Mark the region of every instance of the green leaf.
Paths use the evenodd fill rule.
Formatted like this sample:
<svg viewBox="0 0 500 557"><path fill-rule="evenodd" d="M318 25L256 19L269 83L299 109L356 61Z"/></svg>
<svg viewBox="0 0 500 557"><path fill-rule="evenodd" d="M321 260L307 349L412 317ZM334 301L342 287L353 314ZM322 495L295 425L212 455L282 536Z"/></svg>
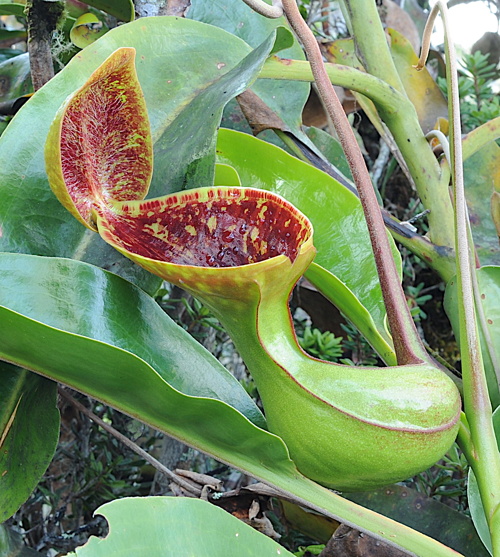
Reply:
<svg viewBox="0 0 500 557"><path fill-rule="evenodd" d="M474 526L470 518L446 505L413 489L398 485L392 485L385 488L367 493L349 494L347 498L376 512L383 514L417 530L435 538L454 549L470 557L487 557L487 553L475 531Z"/></svg>
<svg viewBox="0 0 500 557"><path fill-rule="evenodd" d="M67 96L83 85L93 71L118 48L125 45L137 50L137 73L146 99L154 140L166 141L169 127L171 148L164 156L171 157L169 167L158 151L151 195L163 194L180 187L190 164L200 158L209 157L215 131L219 121L221 108L231 95L230 89L225 96L220 97L221 77L242 62L241 73L237 69L233 77L238 83L234 95L246 86L245 80L253 80L262 60L271 46L270 41L247 63L241 61L252 51L246 43L224 31L195 21L167 17L163 18L145 18L116 28L74 57L66 67L32 97L14 118L0 139L0 250L83 259L118 273L152 293L158 288L159 280L123 258L101 241L97 235L88 232L60 205L48 186L43 155L43 149L49 126L56 112ZM187 106L200 92L211 90L212 106L198 106L197 116L204 122L202 129L192 114L193 104ZM177 136L186 126L190 126L191 135Z"/></svg>
<svg viewBox="0 0 500 557"><path fill-rule="evenodd" d="M390 342L385 326L385 309L364 217L360 203L356 196L326 174L289 155L282 150L250 136L229 130L220 129L217 147L218 162L232 165L239 174L243 185L270 190L284 197L309 217L314 227L314 243L318 252L315 262L337 277L357 298L370 314L375 324L375 334ZM335 292L329 289L324 291L332 300L336 300ZM353 296L349 296L349 303L356 304Z"/></svg>
<svg viewBox="0 0 500 557"><path fill-rule="evenodd" d="M162 134L156 137L153 131L154 145L154 172L152 186L152 196L160 187L162 194L203 185L212 185L215 159L215 144L217 131L225 104L232 98L245 90L254 80L274 44L275 33L273 31L262 44L253 51L244 43L232 35L224 34L227 39L224 43L212 40L206 46L201 45L196 48L213 50L218 46L222 51L219 60L226 60L230 40L237 42L233 47L233 53L244 48L247 55L229 71L225 62L220 61L215 64L221 75L212 83L208 82L189 95L172 115ZM197 49L194 53L193 71L199 72L203 71L201 67L206 65L206 61L200 58ZM183 57L189 60L189 53L185 53ZM212 27L216 34L223 32ZM181 83L176 83L173 88L178 87Z"/></svg>
<svg viewBox="0 0 500 557"><path fill-rule="evenodd" d="M477 481L472 468L469 468L468 485L467 492L469 505L471 516L477 531L484 545L490 554L493 555L491 537L486 517L484 511ZM493 424L496 435L498 447L500 451L500 408L497 408L493 414Z"/></svg>
<svg viewBox="0 0 500 557"><path fill-rule="evenodd" d="M464 162L464 173L465 191L474 243L481 265L500 265L499 237L492 215L491 199L493 192L500 192L500 148L493 140L483 147Z"/></svg>
<svg viewBox="0 0 500 557"><path fill-rule="evenodd" d="M352 181L352 177L350 169L339 141L323 130L315 127L309 127L306 133L316 146L325 156L327 160L347 178Z"/></svg>
<svg viewBox="0 0 500 557"><path fill-rule="evenodd" d="M137 368L137 373L144 373L142 390L160 383L160 377L174 388L188 395L220 399L233 406L256 423L262 426L264 422L261 414L242 386L216 359L179 326L145 293L119 277L84 263L58 258L46 258L16 254L0 254L0 279L2 286L0 302L11 310L58 330L56 337L61 337L61 341L70 345L73 333L87 337L87 344L94 346L96 351L104 350L111 363L114 354L121 352L127 355ZM89 360L93 355L89 352L80 356ZM55 344L50 350L61 351ZM86 373L100 373L95 369ZM23 331L17 331L19 337ZM96 398L102 398L101 392Z"/></svg>
<svg viewBox="0 0 500 557"><path fill-rule="evenodd" d="M361 508L302 476L289 458L286 447L278 437L258 428L232 407L214 398L190 397L171 387L146 361L128 351L88 337L88 311L95 313L99 334L108 335L113 333L113 325L97 319L103 309L103 300L98 291L113 291L113 283L118 283L118 288L134 290L118 297L122 305L145 294L117 277L83 263L69 260L61 261L22 255L5 254L0 257L0 264L9 261L19 264L18 270L11 269L0 276L0 293L4 292L4 284L25 283L13 300L11 295L0 306L0 358L41 373L105 402L126 413L268 483L294 496L296 501L336 519L340 517L364 530L378 532L381 536L418 554L428 554L434 557L450 557L455 554L443 546L375 513L365 513ZM23 305L26 282L43 287L45 275L32 269L36 259L46 265L64 265L68 270L53 275L54 280L45 283L48 296L37 296L39 307L34 309L43 311L45 302L50 317L64 320L69 308L71 315L71 333L27 316L32 310L29 300L24 314L9 307L11 303ZM84 294L93 275L95 279L91 297L86 296L90 310L80 303L74 308L71 303L81 290ZM69 293L70 283L73 294L68 301L60 295L59 287L67 282L63 293ZM120 318L115 324L119 332L127 319ZM83 280L71 276L70 271L83 273ZM114 304L106 303L112 310Z"/></svg>
<svg viewBox="0 0 500 557"><path fill-rule="evenodd" d="M500 368L500 345L498 341L500 337L500 267L492 266L487 266L476 269L479 290L479 294L484 315L484 321L478 320L482 351L489 393L492 404L496 407L500 405L500 388L499 384ZM459 296L457 291L456 276L446 286L444 305L445 310L451 322L453 330L460 343L458 311Z"/></svg>
<svg viewBox="0 0 500 557"><path fill-rule="evenodd" d="M29 55L26 53L9 59L5 60L0 63L0 78L2 86L0 90L0 102L2 102L20 97L33 91L31 80L29 60Z"/></svg>
<svg viewBox="0 0 500 557"><path fill-rule="evenodd" d="M261 16L240 0L192 0L188 14L189 18L205 22L223 29L241 38L251 46L256 47L276 28L287 24L284 17L272 20ZM260 79L251 88L302 140L308 140L301 129L302 117L302 110L309 95L310 85L306 83ZM273 47L273 53L279 49L281 57L297 59L304 59L304 55L299 44L295 40L292 47L281 50L290 41L282 31L278 31L277 49Z"/></svg>
<svg viewBox="0 0 500 557"><path fill-rule="evenodd" d="M17 3L13 1L8 2L2 1L4 2L0 2L0 15L13 15L19 17L25 17L25 13L26 5L22 3Z"/></svg>
<svg viewBox="0 0 500 557"><path fill-rule="evenodd" d="M420 72L414 68L418 61L418 57L409 41L400 33L393 29L388 29L392 57L406 92L416 110L421 127L425 134L433 129L440 118L448 118L448 109L446 100L441 91L425 66Z"/></svg>
<svg viewBox="0 0 500 557"><path fill-rule="evenodd" d="M15 42L19 42L27 39L27 32L24 30L16 30L0 29L0 41L11 40L15 39Z"/></svg>
<svg viewBox="0 0 500 557"><path fill-rule="evenodd" d="M92 536L85 546L78 548L71 555L79 557L116 557L124 555L143 555L146 550L148 557L158 557L169 555L180 557L266 557L276 556L293 557L287 550L271 539L220 508L200 499L177 497L145 497L116 500L100 507L96 512L108 520L110 531L104 540ZM147 539L147 550L145 545Z"/></svg>
<svg viewBox="0 0 500 557"><path fill-rule="evenodd" d="M91 44L106 33L109 29L104 23L99 20L95 14L87 13L80 16L73 25L70 31L70 38L72 43L77 47L82 49Z"/></svg>
<svg viewBox="0 0 500 557"><path fill-rule="evenodd" d="M57 394L56 384L49 380L8 364L0 362L0 522L5 521L25 502L45 472L55 452L59 435L59 413L56 406Z"/></svg>

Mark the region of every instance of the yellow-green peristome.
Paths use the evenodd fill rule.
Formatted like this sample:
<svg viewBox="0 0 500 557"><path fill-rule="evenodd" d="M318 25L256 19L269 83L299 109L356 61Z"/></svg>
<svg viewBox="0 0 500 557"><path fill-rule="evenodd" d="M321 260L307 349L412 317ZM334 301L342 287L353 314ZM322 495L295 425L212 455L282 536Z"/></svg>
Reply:
<svg viewBox="0 0 500 557"><path fill-rule="evenodd" d="M256 382L264 407L269 429L283 438L296 465L303 474L326 486L346 491L371 489L405 479L427 468L443 456L455 439L460 411L460 396L454 384L439 368L427 363L382 368L348 366L321 361L308 356L298 347L288 306L289 296L295 284L314 258L313 231L310 220L287 201L272 193L251 188L218 187L194 189L151 200L143 200L149 184L147 166L136 156L141 185L135 180L127 187L125 175L120 178L123 183L117 188L105 181L100 183L103 172L91 172L80 182L64 171L48 172L54 192L79 220L94 227L106 242L143 267L190 292L210 308L230 334ZM54 161L53 153L61 152L65 128L57 124L49 136L48 161ZM119 152L96 153L93 160L81 160L71 168L83 168L97 160L101 168L107 168L106 155L119 168ZM84 212L74 200L91 197L91 210ZM72 97L64 107L67 112L72 110L72 102L84 103L83 98ZM80 157L87 157L87 149L77 147L72 151ZM139 151L148 143L141 127ZM124 92L117 86L111 89L119 98ZM75 135L68 144L73 145L79 140ZM64 167L63 155L58 165Z"/></svg>

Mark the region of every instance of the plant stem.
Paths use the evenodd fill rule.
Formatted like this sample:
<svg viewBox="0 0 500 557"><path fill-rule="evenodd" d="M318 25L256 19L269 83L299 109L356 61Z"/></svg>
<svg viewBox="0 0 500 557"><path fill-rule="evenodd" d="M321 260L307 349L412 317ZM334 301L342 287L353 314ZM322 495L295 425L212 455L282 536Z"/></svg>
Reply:
<svg viewBox="0 0 500 557"><path fill-rule="evenodd" d="M364 95L374 102L382 119L392 134L417 188L425 208L429 208L430 238L435 245L451 248L454 244L453 239L453 213L447 184L442 181L439 165L421 129L414 106L406 96L396 90L380 78L350 67L336 64L324 64L326 71L331 82ZM314 77L309 62L283 59L272 57L263 66L258 78L306 81L313 81Z"/></svg>
<svg viewBox="0 0 500 557"><path fill-rule="evenodd" d="M181 487L197 497L201 496L201 490L195 487L190 483L186 481L170 470L131 440L104 421L91 411L69 394L67 390L60 386L58 388L59 395L66 399L70 404L74 406L93 421L146 461L161 473L165 475L172 481L176 483Z"/></svg>
<svg viewBox="0 0 500 557"><path fill-rule="evenodd" d="M389 128L407 164L424 207L431 210L428 217L429 225L429 236L433 243L449 247L453 246L454 227L453 222L453 211L447 185L443 188L439 178L439 165L422 132L412 104L409 100L406 111L400 113L395 116L379 109L381 118ZM374 0L344 0L349 17L356 46L356 52L367 72L385 81L403 95L406 95L391 55L386 34L382 26Z"/></svg>
<svg viewBox="0 0 500 557"><path fill-rule="evenodd" d="M343 3L349 16L351 31L356 43L356 53L367 72L383 80L401 94L406 95L404 88L392 58L388 44L388 39L381 23L376 4L374 0L344 0Z"/></svg>
<svg viewBox="0 0 500 557"><path fill-rule="evenodd" d="M303 44L321 99L334 125L351 170L365 214L385 304L398 362L400 365L416 363L422 360L429 361L429 357L419 338L402 289L389 245L384 223L365 163L349 123L323 64L321 52L314 36L300 15L295 0L283 0L283 6L287 19Z"/></svg>
<svg viewBox="0 0 500 557"><path fill-rule="evenodd" d="M451 154L455 209L455 238L457 265L457 289L461 296L461 301L458 305L460 325L460 341L464 394L464 408L469 427L472 450L467 451L477 479L483 505L490 529L494 555L500 555L500 466L500 456L492 421L492 411L483 364L477 324L477 314L474 301L474 268L471 262L471 252L468 215L465 197L462 157L460 110L456 56L454 45L451 39L446 4L439 0L429 19L431 23L440 9L445 31L445 47L448 66L447 78L450 97L450 117Z"/></svg>
<svg viewBox="0 0 500 557"><path fill-rule="evenodd" d="M371 99L378 107L382 107L388 113L394 113L400 110L407 110L408 100L384 81L376 77L351 67L338 64L325 63L325 68L331 82L337 85L360 93ZM263 79L277 79L313 82L314 78L310 63L306 61L282 59L272 55L265 63L259 75Z"/></svg>
<svg viewBox="0 0 500 557"><path fill-rule="evenodd" d="M273 0L272 6L266 3L262 0L243 0L244 4L245 3L255 11L260 14L268 18L275 19L281 17L283 14L283 10L280 0Z"/></svg>
<svg viewBox="0 0 500 557"><path fill-rule="evenodd" d="M56 28L64 12L64 6L60 1L31 0L26 3L26 10L28 29L28 48L30 63L31 76L34 90L38 90L54 76L53 64L51 50L52 35Z"/></svg>

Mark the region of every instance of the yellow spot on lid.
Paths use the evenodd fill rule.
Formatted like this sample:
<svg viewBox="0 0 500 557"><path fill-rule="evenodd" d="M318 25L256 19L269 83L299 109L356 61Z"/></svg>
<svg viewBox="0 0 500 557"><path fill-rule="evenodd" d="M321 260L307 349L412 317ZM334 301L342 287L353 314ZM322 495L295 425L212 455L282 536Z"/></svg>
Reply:
<svg viewBox="0 0 500 557"><path fill-rule="evenodd" d="M217 225L217 218L213 215L208 219L207 224L207 226L210 232L213 233Z"/></svg>
<svg viewBox="0 0 500 557"><path fill-rule="evenodd" d="M185 228L186 232L187 232L192 236L196 236L197 234L195 227L191 225L187 225Z"/></svg>
<svg viewBox="0 0 500 557"><path fill-rule="evenodd" d="M264 218L265 213L267 210L267 205L263 205L259 213L259 218L262 219Z"/></svg>
<svg viewBox="0 0 500 557"><path fill-rule="evenodd" d="M250 234L250 237L253 243L255 241L259 234L259 230L257 227L253 227L253 228Z"/></svg>

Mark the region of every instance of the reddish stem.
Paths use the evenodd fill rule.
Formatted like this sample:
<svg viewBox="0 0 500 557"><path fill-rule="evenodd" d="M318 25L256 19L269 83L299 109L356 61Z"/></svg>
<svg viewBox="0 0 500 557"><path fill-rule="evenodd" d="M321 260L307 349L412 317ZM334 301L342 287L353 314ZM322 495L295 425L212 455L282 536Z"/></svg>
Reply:
<svg viewBox="0 0 500 557"><path fill-rule="evenodd" d="M410 313L393 258L383 219L364 159L358 146L353 132L326 71L317 41L298 10L295 0L282 0L284 12L291 26L303 44L320 96L331 119L343 148L353 176L363 208L372 245L376 265L398 362L401 365L416 363L430 358L422 344Z"/></svg>

